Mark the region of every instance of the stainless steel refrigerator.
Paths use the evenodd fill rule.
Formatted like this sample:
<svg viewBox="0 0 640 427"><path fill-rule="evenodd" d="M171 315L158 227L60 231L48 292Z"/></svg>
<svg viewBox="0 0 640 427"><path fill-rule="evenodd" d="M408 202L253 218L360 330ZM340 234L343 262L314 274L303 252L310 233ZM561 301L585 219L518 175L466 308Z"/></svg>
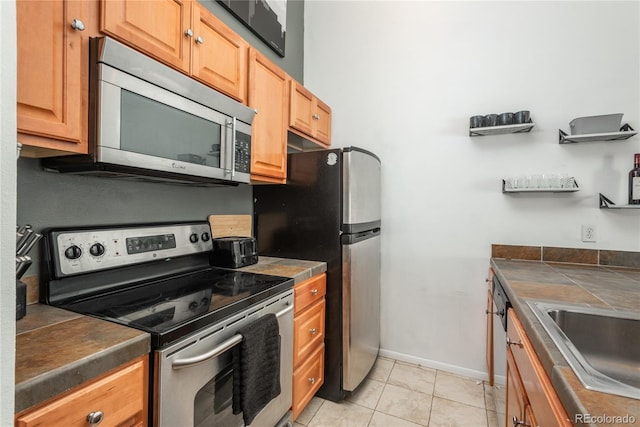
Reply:
<svg viewBox="0 0 640 427"><path fill-rule="evenodd" d="M341 401L362 382L375 362L380 346L380 173L381 161L374 153L355 147L346 148L288 154L287 185L254 185L254 228L260 255L323 261L327 262L327 276L325 342L325 382L318 392L318 396L335 401Z"/></svg>

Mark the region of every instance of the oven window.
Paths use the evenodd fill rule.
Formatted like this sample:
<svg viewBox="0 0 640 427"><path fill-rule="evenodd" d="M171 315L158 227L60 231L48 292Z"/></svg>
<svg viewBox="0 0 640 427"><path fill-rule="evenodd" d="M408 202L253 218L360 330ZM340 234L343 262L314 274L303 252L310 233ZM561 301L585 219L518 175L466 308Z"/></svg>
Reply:
<svg viewBox="0 0 640 427"><path fill-rule="evenodd" d="M212 121L196 116L126 90L121 89L121 137L120 146L122 150L159 157L220 168L220 153L222 129L221 125Z"/></svg>
<svg viewBox="0 0 640 427"><path fill-rule="evenodd" d="M219 358L220 362L224 367L215 377L201 388L196 395L194 405L194 427L213 427L218 426L241 427L244 425L241 413L236 415L233 414L232 406L233 384L233 369L231 359L231 352L229 350Z"/></svg>

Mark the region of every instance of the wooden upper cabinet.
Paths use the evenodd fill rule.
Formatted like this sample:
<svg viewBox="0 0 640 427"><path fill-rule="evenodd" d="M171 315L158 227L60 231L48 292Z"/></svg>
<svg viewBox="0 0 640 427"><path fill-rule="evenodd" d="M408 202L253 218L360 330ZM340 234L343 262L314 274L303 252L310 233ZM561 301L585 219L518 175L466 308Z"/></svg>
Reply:
<svg viewBox="0 0 640 427"><path fill-rule="evenodd" d="M289 126L293 132L300 134L313 140L326 147L330 146L331 138L331 111L330 107L320 100L307 89L292 79L290 91L291 95L290 102Z"/></svg>
<svg viewBox="0 0 640 427"><path fill-rule="evenodd" d="M206 84L243 103L247 101L247 69L248 43L196 1L188 0L102 0L101 30L105 33Z"/></svg>
<svg viewBox="0 0 640 427"><path fill-rule="evenodd" d="M24 145L23 154L33 157L65 153L87 153L87 118L86 112L88 89L88 37L96 32L97 3L90 1L67 1L59 0L25 1L19 0L16 4L17 26L17 113L18 141Z"/></svg>
<svg viewBox="0 0 640 427"><path fill-rule="evenodd" d="M123 42L133 46L162 61L176 68L189 72L191 39L186 33L190 29L192 0L156 0L152 1L136 0L102 0L101 5L101 31Z"/></svg>
<svg viewBox="0 0 640 427"><path fill-rule="evenodd" d="M191 74L199 80L215 88L229 96L245 104L247 100L247 89L248 43L202 6L195 2L192 11L193 33L194 43L192 47L192 57Z"/></svg>
<svg viewBox="0 0 640 427"><path fill-rule="evenodd" d="M252 127L251 168L252 180L264 182L286 183L287 135L289 88L289 78L287 74L255 49L250 47L249 76L249 92L248 105L257 111Z"/></svg>

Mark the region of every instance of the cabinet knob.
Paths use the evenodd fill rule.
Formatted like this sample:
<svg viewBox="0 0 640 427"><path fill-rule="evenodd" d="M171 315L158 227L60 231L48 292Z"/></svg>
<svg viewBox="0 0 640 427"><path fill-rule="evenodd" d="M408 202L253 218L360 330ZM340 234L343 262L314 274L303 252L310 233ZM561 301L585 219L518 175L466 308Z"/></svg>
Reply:
<svg viewBox="0 0 640 427"><path fill-rule="evenodd" d="M204 39L200 36L198 36L197 38L196 36L195 42L198 44L202 44L204 43Z"/></svg>
<svg viewBox="0 0 640 427"><path fill-rule="evenodd" d="M316 379L314 377L310 377L309 379L308 377L308 381L312 384L315 384Z"/></svg>
<svg viewBox="0 0 640 427"><path fill-rule="evenodd" d="M85 29L85 25L82 21L78 19L74 19L71 23L71 27L75 30L80 31L84 31Z"/></svg>
<svg viewBox="0 0 640 427"><path fill-rule="evenodd" d="M318 289L312 289L311 292L311 294L315 296L316 295L318 294Z"/></svg>
<svg viewBox="0 0 640 427"><path fill-rule="evenodd" d="M188 28L184 33L187 37L193 37L193 33L194 34L192 29Z"/></svg>
<svg viewBox="0 0 640 427"><path fill-rule="evenodd" d="M521 348L523 348L523 343L520 341L515 341L509 340L511 339L507 337L506 341L507 345L513 345L517 346Z"/></svg>
<svg viewBox="0 0 640 427"><path fill-rule="evenodd" d="M92 412L87 415L87 420L90 426L95 426L99 424L103 421L104 417L104 413L101 411L95 411L97 412Z"/></svg>
<svg viewBox="0 0 640 427"><path fill-rule="evenodd" d="M315 335L317 333L317 329L316 328L313 328L309 329L309 331L311 335Z"/></svg>
<svg viewBox="0 0 640 427"><path fill-rule="evenodd" d="M315 114L311 117L315 120L319 120L320 116L317 114Z"/></svg>
<svg viewBox="0 0 640 427"><path fill-rule="evenodd" d="M512 423L514 427L521 426L531 427L529 426L531 425L525 422L526 421L518 420L518 418L516 416L513 416L512 419Z"/></svg>

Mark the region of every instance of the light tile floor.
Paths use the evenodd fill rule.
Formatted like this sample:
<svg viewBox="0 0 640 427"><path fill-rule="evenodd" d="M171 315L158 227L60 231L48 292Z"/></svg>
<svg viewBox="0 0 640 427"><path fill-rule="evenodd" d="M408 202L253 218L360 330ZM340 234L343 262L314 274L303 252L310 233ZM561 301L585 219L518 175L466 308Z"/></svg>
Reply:
<svg viewBox="0 0 640 427"><path fill-rule="evenodd" d="M492 389L484 382L459 376L442 371L379 357L368 377L352 396L340 403L314 397L307 407L294 423L295 427L307 426L312 427L414 427L418 426L431 427L497 427L497 416L493 402Z"/></svg>

